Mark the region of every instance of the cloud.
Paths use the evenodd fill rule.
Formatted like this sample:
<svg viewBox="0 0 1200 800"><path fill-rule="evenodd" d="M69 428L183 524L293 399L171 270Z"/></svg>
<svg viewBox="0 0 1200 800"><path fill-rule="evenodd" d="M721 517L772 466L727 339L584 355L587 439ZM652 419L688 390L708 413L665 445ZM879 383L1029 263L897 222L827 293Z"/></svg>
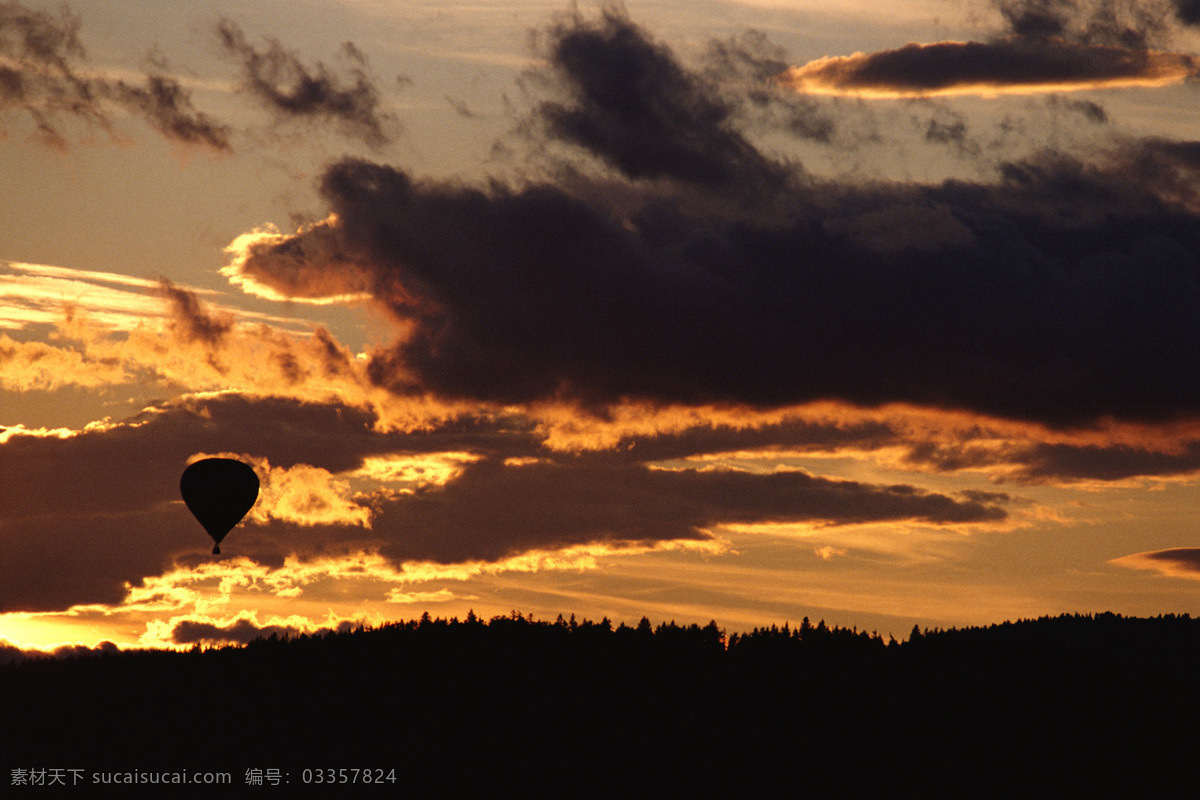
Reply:
<svg viewBox="0 0 1200 800"><path fill-rule="evenodd" d="M0 387L11 391L52 390L70 386L94 388L119 385L139 386L151 398L165 391L241 391L257 395L319 401L335 397L348 404L373 409L391 425L405 426L455 412L444 404L424 398L399 398L371 384L367 362L340 343L327 329L302 319L242 309L217 302L215 292L178 285L165 279L153 280L41 265L0 262L0 327L12 331L0 335Z"/></svg>
<svg viewBox="0 0 1200 800"><path fill-rule="evenodd" d="M797 470L760 474L729 470L662 470L600 457L580 457L513 466L486 459L466 466L461 476L442 488L385 507L376 521L376 530L393 529L399 534L379 552L398 561L456 562L477 559L496 560L531 549L553 549L586 543L643 544L680 539L705 539L713 527L728 524L788 521L821 525L885 521L916 520L937 524L993 524L1006 520L1005 510L993 504L954 499L908 486L881 486L819 478Z"/></svg>
<svg viewBox="0 0 1200 800"><path fill-rule="evenodd" d="M601 156L619 174L574 171L562 178L478 185L422 180L396 167L349 158L328 167L320 183L331 216L292 235L272 234L235 249L224 273L246 287L311 301L369 293L398 325L395 345L373 352L367 370L374 383L400 397L427 392L447 400L498 404L567 401L598 411L631 402L708 406L726 403L766 410L831 399L867 407L893 403L961 410L1064 427L1111 418L1151 422L1195 414L1200 400L1200 368L1179 344L1200 335L1196 316L1200 157L1196 143L1153 139L1121 140L1086 161L1049 150L1002 163L986 179L935 184L825 181L753 150L724 108L709 106L700 79L621 16L606 12L597 23L573 17L552 30L550 73L575 91L573 103L541 105L553 123L546 132ZM926 133L957 142L953 119ZM675 154L651 167L641 159L651 152Z"/></svg>
<svg viewBox="0 0 1200 800"><path fill-rule="evenodd" d="M447 95L445 98L447 102L459 116L468 119L476 119L478 116L468 105L465 100Z"/></svg>
<svg viewBox="0 0 1200 800"><path fill-rule="evenodd" d="M378 437L369 429L373 418L347 408L217 397L209 400L182 401L148 411L126 422L95 425L74 434L46 436L24 431L7 437L0 447L0 461L22 468L7 470L0 497L5 513L0 529L6 556L0 570L0 607L3 611L63 608L82 603L120 603L127 583L138 586L143 577L161 574L180 556L203 551L204 534L179 501L178 479L190 456L199 453L234 453L263 458L283 469L305 464L337 472L358 466L365 440L376 445L396 441Z"/></svg>
<svg viewBox="0 0 1200 800"><path fill-rule="evenodd" d="M241 273L301 296L369 291L400 325L401 337L390 351L376 352L368 368L374 381L400 394L424 389L445 397L507 404L564 398L594 407L632 400L689 404L738 403L767 409L831 398L865 406L904 402L1063 425L1081 425L1107 416L1148 421L1194 412L1200 399L1200 369L1176 343L1195 338L1197 219L1195 144L1147 140L1126 143L1093 165L1053 152L1002 165L996 181L931 185L813 183L757 198L777 216L754 217L746 203L670 189L635 196L606 181L476 187L421 181L394 167L347 159L328 168L321 187L335 214L316 235L301 230L237 264ZM326 270L318 257L295 269L291 253L339 253Z"/></svg>
<svg viewBox="0 0 1200 800"><path fill-rule="evenodd" d="M70 385L97 388L127 382L130 376L124 365L110 361L89 359L82 353L36 341L20 342L0 333L0 389L7 391L54 390Z"/></svg>
<svg viewBox="0 0 1200 800"><path fill-rule="evenodd" d="M102 641L94 647L89 647L82 645L63 645L55 648L51 651L35 649L23 649L0 641L0 664L19 663L30 658L42 658L51 657L59 659L73 659L95 655L110 655L121 651L112 641Z"/></svg>
<svg viewBox="0 0 1200 800"><path fill-rule="evenodd" d="M778 80L797 91L812 94L850 95L866 97L923 97L968 94L1022 94L1137 86L1160 86L1182 82L1196 75L1198 64L1190 55L1104 45L1083 44L1057 39L1013 37L989 42L942 42L930 44L909 44L895 50L819 59L783 72Z"/></svg>
<svg viewBox="0 0 1200 800"><path fill-rule="evenodd" d="M548 100L535 106L543 135L594 159L512 181L428 181L395 166L348 158L327 166L319 184L329 215L291 234L259 229L231 243L224 275L249 295L314 303L373 303L395 323L395 341L356 355L325 330L237 312L188 287L25 264L2 270L1 373L16 388L138 379L192 392L121 422L101 422L79 431L2 430L0 462L21 466L1 489L0 610L66 608L83 603L119 603L175 570L206 562L209 543L178 500L178 474L196 454L233 454L256 465L263 483L263 502L228 542L237 554L267 571L361 555L384 560L392 578L418 565L476 569L556 552L616 552L717 541L724 528L883 528L1004 529L1019 496L826 477L798 468L794 459L834 455L926 473L978 471L1016 483L1103 481L1194 475L1200 450L1187 424L1200 402L1200 367L1182 346L1197 336L1200 143L1127 138L1085 160L1045 151L1007 162L985 177L928 184L823 180L756 147L745 128L761 122L754 109L815 125L796 134L823 142L821 106L782 97L774 85L737 96L781 63L778 52L751 36L725 42L694 71L621 14L608 10L592 21L573 15L543 33ZM299 64L273 42L260 52L229 27L231 46L285 97L294 96L302 74L340 91L355 85ZM237 641L263 628L255 621L205 618L175 626L174 641ZM927 138L970 154L970 129L949 111L920 129ZM824 560L859 549L841 539L814 550ZM50 343L20 342L34 326L56 325ZM62 296L86 298L65 316ZM1162 438L1139 442L1134 433L1154 428Z"/></svg>
<svg viewBox="0 0 1200 800"><path fill-rule="evenodd" d="M1080 114L1086 120L1093 123L1100 124L1109 122L1109 116L1105 108L1097 103L1087 100L1077 100L1067 99L1060 95L1050 95L1045 103L1052 109L1060 108Z"/></svg>
<svg viewBox="0 0 1200 800"><path fill-rule="evenodd" d="M1183 432L1172 441L1155 441L1152 435L1145 442L1127 443L1116 441L1093 443L1078 441L1039 441L1035 438L1019 437L1008 438L992 433L977 432L975 436L952 437L948 440L909 441L904 446L907 450L901 462L905 465L947 472L969 470L986 472L993 480L1027 484L1090 485L1110 485L1146 479L1193 479L1200 471L1200 442Z"/></svg>
<svg viewBox="0 0 1200 800"><path fill-rule="evenodd" d="M392 139L388 129L394 125L392 117L380 110L378 91L367 71L365 57L351 42L343 44L342 55L351 63L348 83L321 63L309 68L274 39L267 39L267 50L261 51L248 41L240 28L228 20L221 20L216 29L224 49L239 58L244 72L244 87L280 117L291 119L325 119L337 121L346 133L376 147L386 144Z"/></svg>
<svg viewBox="0 0 1200 800"><path fill-rule="evenodd" d="M635 453L641 462L693 465L770 464L827 457L850 458L895 469L955 473L982 473L990 483L1067 485L1093 487L1193 480L1200 471L1200 445L1193 422L1182 420L1176 424L1110 424L1071 430L1049 430L1035 425L901 407L872 410L807 406L771 415L727 408L728 420L722 421L718 410L704 410L691 420L629 409L624 413L643 414L644 425L630 429L625 420L613 419L598 424L611 430L607 438L557 441L554 428L546 428L546 446L574 452L582 448ZM982 501L1005 502L1009 499L971 491L963 495Z"/></svg>
<svg viewBox="0 0 1200 800"><path fill-rule="evenodd" d="M162 279L159 290L168 300L173 311L173 324L178 334L187 341L198 341L211 346L219 345L234 326L232 314L214 315L205 309L194 292L178 287L167 279Z"/></svg>
<svg viewBox="0 0 1200 800"><path fill-rule="evenodd" d="M0 70L0 109L15 109L26 112L35 124L38 136L46 144L60 148L65 147L66 139L57 126L59 118L66 115L92 124L106 125L107 121L97 100L90 81L78 73L76 62L84 57L84 49L78 35L81 22L65 6L57 16L43 11L28 9L16 2L5 2L0 7L0 55L6 59Z"/></svg>
<svg viewBox="0 0 1200 800"><path fill-rule="evenodd" d="M543 102L537 113L553 136L582 147L632 178L666 177L708 185L755 182L778 185L787 172L761 155L731 123L732 109L702 77L685 70L666 47L656 42L618 10L607 6L593 24L577 14L547 29L545 47L556 88L569 99Z"/></svg>
<svg viewBox="0 0 1200 800"><path fill-rule="evenodd" d="M994 526L1008 519L999 496L957 498L908 485L880 485L819 477L797 470L762 473L707 468L657 469L640 459L637 449L576 455L545 450L524 424L463 420L410 433L381 433L372 414L340 405L223 395L175 401L122 423L105 423L62 436L12 431L0 445L0 461L22 465L0 489L5 516L0 525L6 556L0 567L0 609L7 611L61 609L84 603L120 603L129 589L186 561L207 559L208 540L178 499L178 475L195 455L233 455L257 466L263 481L259 508L226 540L228 553L277 567L286 561L375 552L399 568L412 563L470 564L575 546L642 547L709 540L721 525L781 522L822 526L910 520L941 526ZM428 471L418 467L421 453L430 455ZM380 468L387 463L406 465L402 470Z"/></svg>
<svg viewBox="0 0 1200 800"><path fill-rule="evenodd" d="M228 151L232 149L229 126L218 123L207 114L197 111L192 107L190 95L177 80L161 75L148 75L145 88L133 86L121 81L104 85L104 94L128 109L142 113L160 133L172 140L186 144L204 145L216 150Z"/></svg>
<svg viewBox="0 0 1200 800"><path fill-rule="evenodd" d="M1069 0L1051 3L1040 0L992 0L1008 27L1016 35L1029 38L1057 38L1084 43L1114 45L1137 49L1144 49L1168 37L1175 19L1187 23L1185 7L1187 1L1139 0Z"/></svg>
<svg viewBox="0 0 1200 800"><path fill-rule="evenodd" d="M774 78L788 68L783 49L772 43L762 31L749 30L738 36L711 40L704 50L702 75L721 93L722 102L738 109L741 116L772 130L783 130L801 139L830 144L838 128L836 118L815 101L783 88Z"/></svg>
<svg viewBox="0 0 1200 800"><path fill-rule="evenodd" d="M304 464L297 464L289 468L274 468L264 460L257 464L262 486L259 500L252 512L252 517L264 521L273 519L300 525L356 525L366 528L371 526L371 509L355 501L351 494L348 481L335 479L328 470Z"/></svg>
<svg viewBox="0 0 1200 800"><path fill-rule="evenodd" d="M149 318L162 318L170 313L162 301L161 281L111 273L16 262L0 261L0 327L19 330L41 325L60 325L66 316L86 316L91 323L106 329L128 329ZM253 318L265 320L269 317L259 316ZM271 321L284 322L279 317Z"/></svg>
<svg viewBox="0 0 1200 800"><path fill-rule="evenodd" d="M1108 563L1129 568L1155 571L1166 577L1170 577L1200 580L1200 548L1174 548L1165 550L1133 554L1112 560Z"/></svg>
<svg viewBox="0 0 1200 800"><path fill-rule="evenodd" d="M822 58L780 72L779 81L801 93L887 98L979 94L987 95L1044 93L1133 86L1155 87L1183 82L1194 77L1200 65L1192 55L1160 49L1169 45L1174 29L1196 22L1195 8L1189 0L1137 2L1130 0L1072 0L1050 3L1039 0L993 0L1008 31L985 42L911 43L893 50Z"/></svg>
<svg viewBox="0 0 1200 800"><path fill-rule="evenodd" d="M107 130L111 128L110 104L142 116L166 138L188 145L200 145L220 151L230 151L229 129L192 106L189 92L176 80L166 75L148 75L144 89L83 71L86 54L80 36L81 21L64 5L58 14L26 8L14 0L0 4L0 112L22 111L34 124L37 135L44 144L65 150L69 138L62 125L66 119Z"/></svg>
<svg viewBox="0 0 1200 800"><path fill-rule="evenodd" d="M291 626L271 625L259 625L252 619L240 618L224 626L209 622L194 620L182 620L176 623L172 631L172 641L177 645L200 644L215 646L231 644L244 645L255 639L272 637L295 637L312 631Z"/></svg>
<svg viewBox="0 0 1200 800"><path fill-rule="evenodd" d="M1200 3L1195 0L1172 0L1172 4L1180 21L1188 25L1200 25Z"/></svg>
<svg viewBox="0 0 1200 800"><path fill-rule="evenodd" d="M242 234L225 249L230 261L220 272L247 294L274 300L295 300L317 304L342 303L369 298L369 277L349 254L343 252L337 229L337 220L333 218L305 226L300 237L287 236L270 227Z"/></svg>

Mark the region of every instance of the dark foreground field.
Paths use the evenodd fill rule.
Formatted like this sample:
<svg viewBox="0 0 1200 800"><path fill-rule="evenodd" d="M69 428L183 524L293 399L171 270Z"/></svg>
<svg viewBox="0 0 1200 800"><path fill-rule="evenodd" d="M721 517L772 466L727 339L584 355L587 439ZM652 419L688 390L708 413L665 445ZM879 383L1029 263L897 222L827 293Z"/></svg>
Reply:
<svg viewBox="0 0 1200 800"><path fill-rule="evenodd" d="M186 652L127 652L54 659L29 659L0 666L0 699L5 719L0 763L7 779L23 769L224 769L243 781L249 770L314 780L314 769L390 769L403 778L436 779L445 786L543 779L613 786L626 773L670 785L704 785L778 773L793 783L835 768L843 781L911 781L969 767L984 784L1078 763L1082 777L1148 760L1157 773L1195 759L1200 661L1200 620L1174 616L1138 620L1110 614L1048 618L974 629L916 632L904 643L820 624L726 636L715 626L616 626L604 622L534 621L516 614L487 621L432 620Z"/></svg>

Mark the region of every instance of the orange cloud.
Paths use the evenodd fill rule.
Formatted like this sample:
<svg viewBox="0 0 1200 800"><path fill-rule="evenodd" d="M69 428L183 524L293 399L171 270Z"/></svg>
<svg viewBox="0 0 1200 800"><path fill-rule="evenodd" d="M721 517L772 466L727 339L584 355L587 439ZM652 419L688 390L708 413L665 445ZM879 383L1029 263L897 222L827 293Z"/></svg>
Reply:
<svg viewBox="0 0 1200 800"><path fill-rule="evenodd" d="M390 454L365 457L361 468L354 473L354 477L369 480L378 484L399 485L403 492L443 485L460 476L465 465L481 459L479 455L467 452L449 452L426 454Z"/></svg>
<svg viewBox="0 0 1200 800"><path fill-rule="evenodd" d="M376 412L381 428L412 429L461 411L462 407L419 396L399 396L375 385L368 373L369 358L344 346L325 328L298 318L251 312L218 303L202 302L202 295L216 295L164 281L14 262L0 262L0 325L17 333L0 333L0 391L56 390L71 386L91 389L135 384L167 386L174 392L237 392L314 402L335 401ZM25 341L32 325L50 326L50 332L38 341Z"/></svg>
<svg viewBox="0 0 1200 800"><path fill-rule="evenodd" d="M4 334L0 334L0 390L19 392L33 390L57 390L69 385L94 388L129 382L131 376L121 361L90 358L81 352L36 341L18 342Z"/></svg>
<svg viewBox="0 0 1200 800"><path fill-rule="evenodd" d="M299 464L288 467L273 467L264 459L249 458L245 460L255 463L262 483L258 502L250 513L251 518L264 522L274 519L306 526L323 525L348 525L370 528L372 513L370 508L355 501L348 482L337 478L327 470L305 464Z"/></svg>
<svg viewBox="0 0 1200 800"><path fill-rule="evenodd" d="M368 275L345 250L336 215L331 215L326 219L300 228L296 234L283 234L271 225L237 236L224 250L230 261L220 272L234 285L251 295L277 301L292 301L321 305L369 300Z"/></svg>
<svg viewBox="0 0 1200 800"><path fill-rule="evenodd" d="M215 644L247 640L256 635L309 633L350 624L378 624L395 618L397 606L461 603L471 599L461 583L474 580L503 581L506 574L530 574L551 571L583 572L597 569L602 559L678 551L695 551L714 555L725 551L721 542L666 542L653 546L614 547L600 544L526 553L496 562L481 561L461 564L409 563L400 568L378 554L363 552L304 560L291 556L275 567L236 557L176 567L126 585L124 599L116 603L77 605L60 612L0 614L0 639L22 647L49 650L62 644L86 641L93 646L106 639L125 647L181 648L199 641Z"/></svg>

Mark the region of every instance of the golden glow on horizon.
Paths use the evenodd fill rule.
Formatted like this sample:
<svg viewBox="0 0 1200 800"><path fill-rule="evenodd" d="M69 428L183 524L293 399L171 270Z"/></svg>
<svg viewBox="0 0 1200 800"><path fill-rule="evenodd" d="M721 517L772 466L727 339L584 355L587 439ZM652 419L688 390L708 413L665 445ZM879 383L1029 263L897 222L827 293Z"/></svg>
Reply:
<svg viewBox="0 0 1200 800"><path fill-rule="evenodd" d="M727 552L728 543L718 540L667 542L654 546L585 545L553 551L532 551L495 562L473 562L461 564L407 563L398 568L379 554L366 552L308 560L289 556L280 568L272 568L241 556L178 566L162 574L144 578L139 586L127 584L125 600L115 606L81 605L62 612L0 614L0 640L27 649L51 650L61 645L82 642L91 647L108 640L123 648L138 647L186 648L192 645L175 642L171 633L180 622L198 622L225 629L243 619L261 626L281 626L305 633L335 627L340 623L379 624L396 617L398 608L418 604L470 604L477 591L463 589L466 582L499 580L506 574L534 575L549 572L593 573L604 562L651 554L687 553L717 555ZM500 598L476 606L491 606L490 614L509 611ZM97 638L73 638L82 630Z"/></svg>
<svg viewBox="0 0 1200 800"><path fill-rule="evenodd" d="M799 539L811 544L811 551L826 562L836 557L883 557L905 566L936 563L954 560L961 542L970 536L985 533L1001 535L1023 525L1019 520L993 523L937 524L918 521L896 521L838 524L778 522L721 525L719 529L722 533L746 537L769 537L780 540Z"/></svg>
<svg viewBox="0 0 1200 800"><path fill-rule="evenodd" d="M475 561L457 564L441 564L430 562L412 562L404 564L403 573L412 582L443 580L465 581L483 575L497 575L503 573L535 573L545 571L585 571L595 569L601 559L664 552L695 552L718 555L728 552L728 543L718 538L707 540L682 540L662 542L652 546L640 545L616 545L598 544L574 546L552 551L539 550L529 551L494 562Z"/></svg>
<svg viewBox="0 0 1200 800"><path fill-rule="evenodd" d="M974 624L1046 614L1045 599L1016 583L994 578L989 584L970 576L973 601L967 609L952 573L932 580L923 570L960 559L963 536L931 526L832 526L801 531L769 526L723 526L719 540L630 548L594 547L525 555L502 562L461 565L407 564L399 571L375 553L302 562L292 557L276 570L240 557L179 568L130 588L126 602L115 607L82 606L58 613L0 615L0 639L21 647L45 650L78 642L92 647L107 639L121 647L188 648L171 637L176 624L186 621L227 629L243 619L258 627L275 625L299 632L417 617L396 611L421 604L435 616L465 616L468 608L485 618L519 607L528 612L535 597L549 615L597 607L615 620L634 624L644 613L655 621L673 619L704 621L714 618L731 631L798 618L776 616L769 609L786 606L841 611L850 617L864 613L922 620L927 625L968 616ZM616 585L654 587L653 594L634 599L600 589L599 569ZM1109 562L1118 566L1166 573L1163 565L1133 556ZM685 602L664 591L672 586L704 601ZM806 551L786 543L798 533L813 544ZM575 579L532 582L536 575L572 575ZM809 616L838 621L837 614L814 611ZM885 575L877 569L880 557L894 565ZM793 563L809 552L810 566ZM890 632L903 637L910 622ZM738 553L740 561L714 557Z"/></svg>

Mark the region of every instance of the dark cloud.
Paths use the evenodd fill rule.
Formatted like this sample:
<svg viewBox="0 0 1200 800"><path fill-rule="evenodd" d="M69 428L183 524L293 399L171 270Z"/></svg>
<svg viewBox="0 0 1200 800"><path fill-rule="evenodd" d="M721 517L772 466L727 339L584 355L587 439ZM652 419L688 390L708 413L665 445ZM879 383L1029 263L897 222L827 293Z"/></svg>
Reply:
<svg viewBox="0 0 1200 800"><path fill-rule="evenodd" d="M1089 122L1097 124L1106 124L1110 119L1104 107L1094 101L1070 99L1063 95L1052 95L1046 98L1046 103L1052 110L1063 109L1080 115Z"/></svg>
<svg viewBox="0 0 1200 800"><path fill-rule="evenodd" d="M104 641L93 647L89 647L82 645L65 645L55 648L49 652L32 648L24 649L8 644L0 643L0 664L19 663L32 658L39 659L49 658L64 659L76 659L91 656L108 655L120 652L120 648L111 641Z"/></svg>
<svg viewBox="0 0 1200 800"><path fill-rule="evenodd" d="M127 108L141 113L167 138L184 143L204 145L217 150L231 150L229 127L216 122L206 114L196 111L191 104L190 95L176 80L160 75L147 76L145 88L128 85L122 80L106 87L105 93Z"/></svg>
<svg viewBox="0 0 1200 800"><path fill-rule="evenodd" d="M1186 578L1194 580L1200 577L1200 548L1173 548L1157 551L1138 553L1111 560L1110 563L1130 568L1154 570L1166 576Z"/></svg>
<svg viewBox="0 0 1200 800"><path fill-rule="evenodd" d="M782 73L783 82L803 92L921 96L951 93L992 93L1010 91L1054 91L1111 86L1177 83L1195 76L1199 64L1190 54L1164 51L1181 24L1192 24L1197 16L1190 0L993 0L1006 29L1004 34L982 42L912 43L894 50L820 59Z"/></svg>
<svg viewBox="0 0 1200 800"><path fill-rule="evenodd" d="M984 93L1017 90L1057 91L1061 89L1180 82L1197 74L1197 60L1186 54L1160 52L1122 46L1073 42L1055 38L1017 36L986 42L944 42L929 44L912 43L898 49L815 61L784 73L780 80L802 92L923 96L959 92Z"/></svg>
<svg viewBox="0 0 1200 800"><path fill-rule="evenodd" d="M465 100L447 95L445 99L458 115L466 119L475 119L477 116L469 107Z"/></svg>
<svg viewBox="0 0 1200 800"><path fill-rule="evenodd" d="M91 81L79 74L78 62L86 55L78 34L81 22L64 6L58 15L42 11L29 9L16 2L0 3L0 54L7 62L3 68L0 109L13 109L25 112L32 119L43 142L61 148L66 146L66 138L60 130L60 120L65 117L103 126L108 123Z"/></svg>
<svg viewBox="0 0 1200 800"><path fill-rule="evenodd" d="M768 407L832 398L867 406L896 401L973 410L1061 425L1082 424L1106 415L1151 421L1194 412L1200 399L1200 369L1181 344L1200 335L1193 309L1199 300L1194 145L1152 141L1131 143L1094 165L1052 153L1003 165L996 183L949 182L939 185L812 185L759 199L766 207L790 209L782 218L749 219L741 203L720 213L682 192L613 201L606 184L476 188L420 182L392 167L347 160L328 169L322 188L339 220L319 234L338 240L332 250L354 262L353 288L366 287L413 331L389 352L376 353L371 372L379 383L402 393L420 386L447 396L509 403L568 396L593 407L632 398L681 403L735 402ZM277 289L335 276L312 261L301 274L290 265ZM244 267L268 283L276 253L263 252ZM304 250L306 234L286 246Z"/></svg>
<svg viewBox="0 0 1200 800"><path fill-rule="evenodd" d="M1144 558L1155 561L1171 562L1192 572L1200 573L1200 548L1176 548L1143 554Z"/></svg>
<svg viewBox="0 0 1200 800"><path fill-rule="evenodd" d="M969 134L968 125L962 116L944 109L940 109L926 120L918 120L917 124L923 126L924 140L930 143L945 146L958 155L977 158L982 149L980 144Z"/></svg>
<svg viewBox="0 0 1200 800"><path fill-rule="evenodd" d="M109 103L141 116L167 138L186 144L207 146L217 150L230 150L229 129L193 108L189 94L176 80L162 75L147 75L145 88L86 74L82 69L86 54L79 36L80 20L64 6L58 15L26 8L17 2L0 3L0 56L9 62L0 67L0 109L26 113L34 123L38 136L44 143L60 149L68 145L62 122L70 120L109 130L111 124Z"/></svg>
<svg viewBox="0 0 1200 800"><path fill-rule="evenodd" d="M399 393L430 390L443 396L509 403L567 397L595 409L627 399L690 404L733 402L768 408L831 398L866 406L895 402L963 409L1063 426L1088 424L1105 416L1156 422L1200 409L1200 367L1185 344L1200 338L1200 231L1196 211L1200 144L1152 139L1127 141L1088 163L1052 151L1001 164L993 181L948 181L939 185L830 183L800 176L773 185L761 179L784 164L747 170L746 139L733 136L728 118L682 132L676 121L694 118L693 76L620 17L605 16L600 23L556 29L556 42L584 41L569 59L572 71L606 90L581 93L579 117L614 133L631 112L589 99L637 96L648 73L673 76L652 94L653 122L642 125L637 153L684 151L712 165L707 183L685 168L665 168L652 188L635 181L646 176L638 154L624 168L630 181L575 174L565 181L475 187L422 181L397 168L350 159L330 166L320 187L337 218L256 250L236 269L285 294L310 297L367 290L405 326L406 334L391 350L373 354L372 379ZM933 134L954 140L952 120ZM568 142L581 143L574 131L558 131Z"/></svg>
<svg viewBox="0 0 1200 800"><path fill-rule="evenodd" d="M380 552L398 561L415 560L458 562L482 557L492 560L534 549L550 549L597 542L654 544L665 541L709 538L706 529L722 524L782 522L838 524L913 520L936 524L994 523L1006 520L1006 512L992 501L960 500L908 486L883 486L819 478L797 470L761 474L727 470L660 470L602 457L580 457L513 467L492 459L468 465L462 476L444 487L389 506L375 522L375 530L383 528L397 532Z"/></svg>
<svg viewBox="0 0 1200 800"><path fill-rule="evenodd" d="M1105 481L1116 481L1139 477L1165 477L1193 474L1200 470L1200 442L1193 441L1167 452L1125 445L1091 446L1039 443L1030 447L1021 460L1021 465L1014 478L1030 482L1067 479Z"/></svg>
<svg viewBox="0 0 1200 800"><path fill-rule="evenodd" d="M925 140L942 143L951 143L961 147L966 140L967 125L960 119L945 122L934 119L930 119L925 131Z"/></svg>
<svg viewBox="0 0 1200 800"><path fill-rule="evenodd" d="M670 178L712 186L757 183L779 185L787 173L761 155L731 123L732 109L709 83L680 65L668 48L654 41L621 12L608 7L594 23L575 15L547 30L545 51L559 89L570 99L544 102L537 111L554 137L579 145L631 178Z"/></svg>
<svg viewBox="0 0 1200 800"><path fill-rule="evenodd" d="M398 438L373 433L374 417L352 409L227 396L205 400L185 400L147 411L123 424L87 430L69 438L16 435L0 445L0 467L6 478L0 485L0 506L6 511L0 523L0 611L61 609L84 602L118 603L124 598L126 582L138 586L144 576L164 573L181 554L206 552L202 531L179 501L179 477L192 454L234 452L267 458L275 467L307 463L335 472L358 467L364 454L382 448L404 449Z"/></svg>
<svg viewBox="0 0 1200 800"><path fill-rule="evenodd" d="M363 453L380 446L395 446L398 442L372 433L373 416L347 408L227 396L221 399L185 400L151 409L113 428L88 430L69 438L14 436L0 448L4 463L23 466L9 470L1 488L6 524L17 524L46 515L65 514L81 508L80 513L117 516L151 508L178 499L178 478L189 456L197 452L245 452L263 456L279 467L307 463L337 472L357 466ZM48 496L62 491L58 500Z"/></svg>
<svg viewBox="0 0 1200 800"><path fill-rule="evenodd" d="M1140 478L1191 477L1200 471L1200 441L1173 442L1170 446L1138 446L1126 444L1084 444L1026 441L1014 441L998 447L994 443L966 437L956 442L923 442L909 445L905 459L908 464L950 472L969 469L989 471L994 479L1026 484L1096 482L1114 482Z"/></svg>
<svg viewBox="0 0 1200 800"><path fill-rule="evenodd" d="M65 502L47 502L44 513L19 521L0 521L0 543L5 555L0 567L0 612L62 610L81 603L119 604L126 597L128 585L139 585L145 576L161 574L173 565L172 553L186 552L195 536L176 521L177 514L163 508L135 511L129 510L107 516L64 506L74 500L81 502L92 492L78 490L94 476L77 464L60 465L52 474L42 473L34 497L45 498L53 486ZM110 479L102 482L120 492L126 488L120 480ZM119 462L107 467L129 473L124 463ZM1 458L9 466L6 453Z"/></svg>
<svg viewBox="0 0 1200 800"><path fill-rule="evenodd" d="M1182 22L1189 25L1200 25L1200 0L1172 0L1172 5L1174 6L1177 17Z"/></svg>
<svg viewBox="0 0 1200 800"><path fill-rule="evenodd" d="M1043 0L998 0L995 4L1010 29L1018 36L1046 38L1060 36L1064 33L1070 15L1068 11L1072 6L1071 2L1061 3L1050 3Z"/></svg>
<svg viewBox="0 0 1200 800"><path fill-rule="evenodd" d="M1024 38L1061 39L1088 44L1109 45L1137 49L1144 49L1167 38L1176 19L1186 21L1181 3L1159 0L1030 0L994 0L996 7L1013 33Z"/></svg>
<svg viewBox="0 0 1200 800"><path fill-rule="evenodd" d="M259 638L266 638L271 636L284 637L292 637L313 632L288 626L271 625L259 626L247 619L240 619L223 626L192 620L184 620L177 623L172 631L171 638L177 644L203 644L212 646L229 644L242 645Z"/></svg>
<svg viewBox="0 0 1200 800"><path fill-rule="evenodd" d="M746 427L735 427L727 424L697 425L678 432L632 435L623 438L611 446L617 452L629 451L625 458L635 457L641 463L652 463L690 457L744 450L779 450L787 452L833 452L846 448L866 451L904 444L907 434L894 428L886 422L874 420L850 423L821 422L801 419L790 419L780 422L762 423Z"/></svg>
<svg viewBox="0 0 1200 800"><path fill-rule="evenodd" d="M346 133L374 146L380 146L392 140L389 130L395 123L391 116L380 111L378 90L366 69L365 56L351 43L344 43L341 54L354 64L348 68L349 80L339 77L321 62L309 67L302 63L297 55L284 49L278 41L268 38L266 50L261 51L248 41L239 27L227 20L222 20L216 29L224 49L240 58L245 76L245 87L275 113L291 119L327 119L337 121Z"/></svg>
<svg viewBox="0 0 1200 800"><path fill-rule="evenodd" d="M201 341L210 346L217 346L233 326L232 319L217 317L205 309L195 294L177 286L165 278L160 278L159 292L169 300L172 310L172 325L185 341Z"/></svg>

